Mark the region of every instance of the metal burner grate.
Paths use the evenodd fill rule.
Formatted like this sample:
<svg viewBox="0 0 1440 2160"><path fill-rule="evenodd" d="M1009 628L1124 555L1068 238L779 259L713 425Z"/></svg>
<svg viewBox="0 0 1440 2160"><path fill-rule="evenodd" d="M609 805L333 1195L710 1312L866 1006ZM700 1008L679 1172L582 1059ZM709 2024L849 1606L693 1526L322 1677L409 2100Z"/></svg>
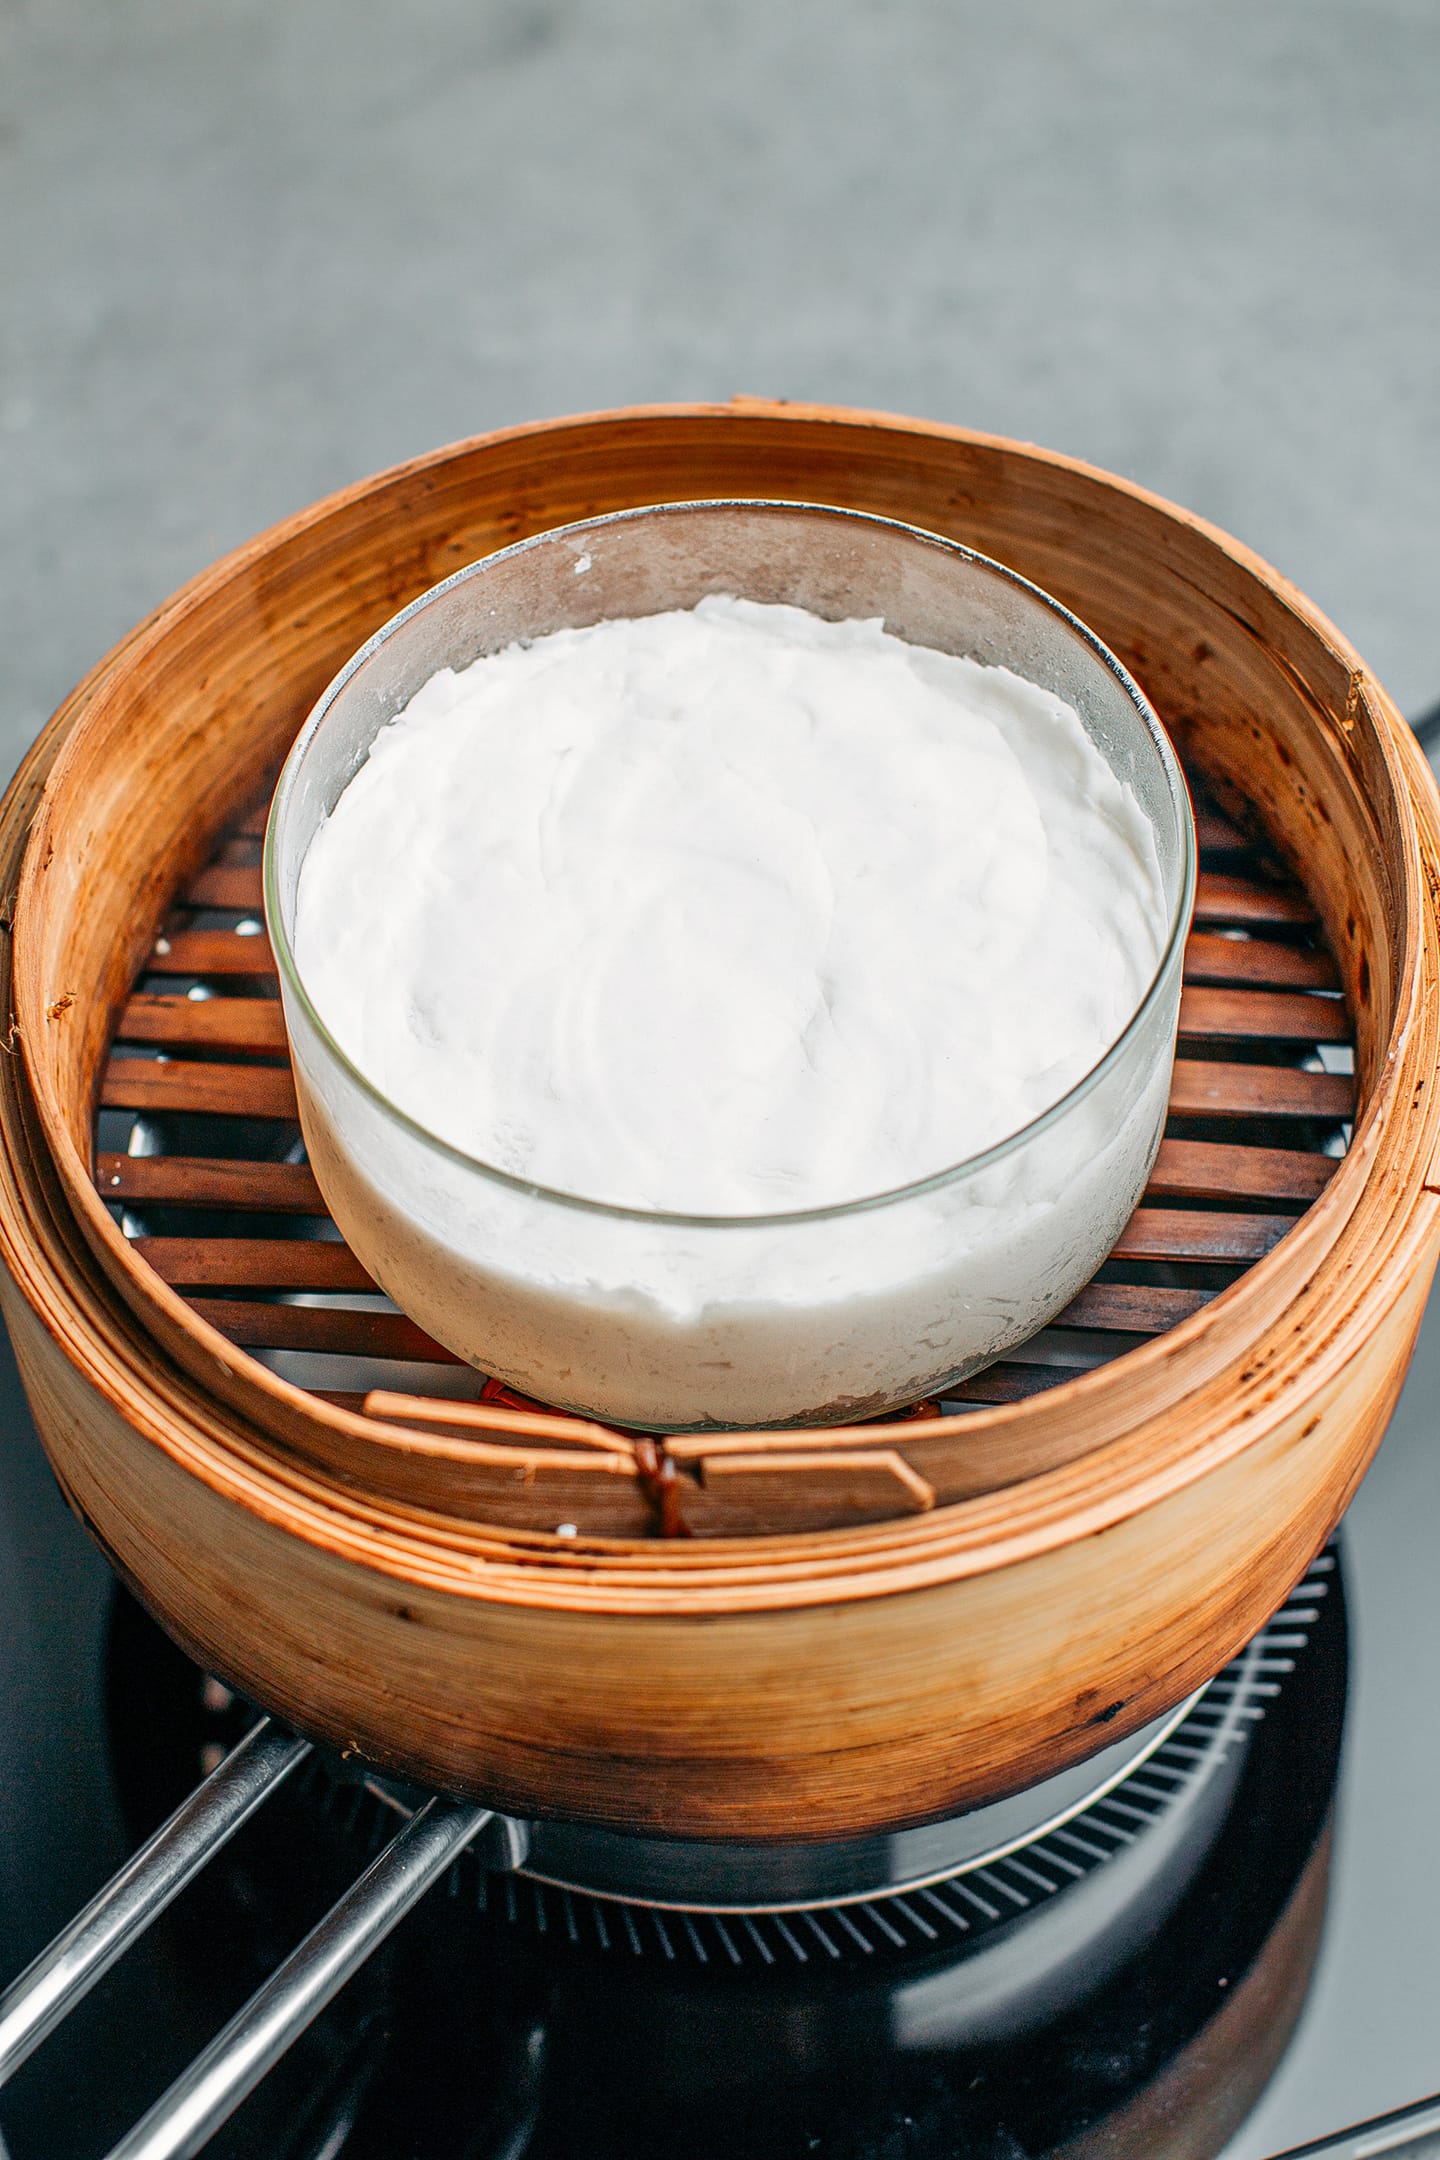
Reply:
<svg viewBox="0 0 1440 2160"><path fill-rule="evenodd" d="M1033 1835L941 1877L837 1904L764 1911L688 1911L584 1894L527 1877L528 1828L474 1806L434 1797L412 1800L381 1784L345 1788L379 1850L351 1887L112 2154L109 2160L182 2160L196 2152L427 1891L442 1882L477 1906L477 1923L520 1929L577 1951L659 1960L663 1967L739 1972L978 1956L1020 1925L1031 1931L1082 1900L1089 1887L1116 1885L1112 1908L1128 1921L1164 1873L1168 1844L1192 1871L1223 1815L1250 1735L1295 1668L1330 1588L1335 1556L1323 1554L1281 1611L1195 1701L1179 1724L1128 1773L1062 1823L1047 1819ZM312 1751L263 1718L0 2001L0 2083L18 2066ZM405 1817L385 1841L383 1820Z"/></svg>

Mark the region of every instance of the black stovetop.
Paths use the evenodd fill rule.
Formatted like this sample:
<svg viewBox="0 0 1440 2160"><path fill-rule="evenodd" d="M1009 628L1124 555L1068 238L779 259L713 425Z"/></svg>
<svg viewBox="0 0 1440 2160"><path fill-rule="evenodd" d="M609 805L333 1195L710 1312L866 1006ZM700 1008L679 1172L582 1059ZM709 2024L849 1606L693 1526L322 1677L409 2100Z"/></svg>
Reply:
<svg viewBox="0 0 1440 2160"><path fill-rule="evenodd" d="M697 1958L678 1930L589 1928L522 1886L480 1899L478 1867L430 1896L207 2149L223 2160L602 2160L730 2160L1076 2160L1133 2154L1260 2160L1416 2102L1440 2086L1440 1872L1427 1818L1436 1784L1440 1579L1430 1562L1428 1525L1440 1519L1440 1309L1435 1310L1393 1428L1348 1520L1317 1626L1251 1739L1221 1827L1162 1918L1007 2031L976 2039L963 2010L976 1988L975 1949L938 1938L846 1957ZM199 1775L201 1753L242 1730L243 1705L227 1706L111 1584L51 1487L6 1360L0 1498L0 1983L9 1978ZM98 2160L351 1879L383 1826L363 1794L333 1791L318 1772L284 1789L0 2096L0 2148L13 2160ZM1039 1929L1020 1914L999 1946L1012 1974L1038 1958ZM1393 2149L1399 2125L1367 2150Z"/></svg>

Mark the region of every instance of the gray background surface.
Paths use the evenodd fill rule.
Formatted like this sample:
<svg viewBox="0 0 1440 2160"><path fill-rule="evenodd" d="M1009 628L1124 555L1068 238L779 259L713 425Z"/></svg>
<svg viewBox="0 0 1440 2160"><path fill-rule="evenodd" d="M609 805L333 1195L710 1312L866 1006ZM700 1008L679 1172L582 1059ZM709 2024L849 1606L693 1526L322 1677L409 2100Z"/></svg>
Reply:
<svg viewBox="0 0 1440 2160"><path fill-rule="evenodd" d="M0 764L8 765L73 680L140 614L220 551L318 494L381 465L489 425L618 402L755 392L876 405L1033 438L1135 476L1222 522L1277 563L1338 620L1406 710L1440 697L1440 615L1434 607L1440 356L1440 9L1435 0L1104 0L604 0L0 0Z"/></svg>
<svg viewBox="0 0 1440 2160"><path fill-rule="evenodd" d="M1440 487L1440 0L831 0L610 0L408 0L0 0L0 769L8 769L64 691L131 622L219 552L318 494L393 460L492 425L619 402L757 392L884 406L1029 437L1121 470L1216 518L1275 561L1334 616L1411 713L1440 699L1436 508ZM1257 2155L1440 2086L1440 1884L1429 1827L1437 1785L1434 1627L1416 1629L1413 1590L1434 1575L1440 1316L1433 1311L1419 1367L1353 1522L1356 1620L1367 1659L1394 1684L1360 1695L1347 1759L1340 1873L1323 1965L1297 2048L1239 2149ZM30 1498L0 1540L0 1570L42 1623L0 1661L0 1716L13 1744L41 1698L69 1707L37 1753L9 1746L6 1775L41 1800L71 1777L71 1810L99 1806L89 1643L104 1573L44 1491L32 1443L13 1408L5 1418L5 1487ZM74 1816L42 1811L38 1846L0 1855L0 1893L43 1870L56 1921L73 1895ZM1368 1862L1415 1854L1382 1880Z"/></svg>

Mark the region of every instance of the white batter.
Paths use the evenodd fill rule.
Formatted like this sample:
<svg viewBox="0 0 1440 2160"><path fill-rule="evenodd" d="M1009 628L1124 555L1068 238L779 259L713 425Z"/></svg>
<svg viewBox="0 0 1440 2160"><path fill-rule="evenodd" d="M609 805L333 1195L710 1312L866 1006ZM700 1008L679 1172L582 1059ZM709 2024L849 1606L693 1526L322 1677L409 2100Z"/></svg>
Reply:
<svg viewBox="0 0 1440 2160"><path fill-rule="evenodd" d="M297 963L319 1013L360 1070L419 1123L474 1157L555 1189L644 1208L738 1215L847 1202L940 1172L1027 1124L1092 1067L1125 1027L1154 975L1166 911L1151 825L1063 701L1010 673L905 644L874 622L829 623L799 610L716 596L693 610L568 630L435 675L386 729L311 845L301 873L294 939Z"/></svg>

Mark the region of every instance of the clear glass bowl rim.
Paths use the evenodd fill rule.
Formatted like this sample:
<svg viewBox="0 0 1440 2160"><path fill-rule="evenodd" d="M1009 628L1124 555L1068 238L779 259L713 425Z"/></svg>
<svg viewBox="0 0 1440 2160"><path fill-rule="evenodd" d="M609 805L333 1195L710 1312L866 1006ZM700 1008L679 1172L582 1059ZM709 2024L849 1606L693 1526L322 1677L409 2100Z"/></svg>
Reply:
<svg viewBox="0 0 1440 2160"><path fill-rule="evenodd" d="M272 799L263 844L263 903L269 937L282 978L329 1057L383 1114L417 1141L468 1172L531 1199L601 1217L678 1229L750 1230L835 1220L904 1203L989 1170L1059 1122L1113 1070L1165 991L1182 953L1195 898L1197 864L1194 819L1186 782L1171 743L1148 699L1123 664L1092 630L1051 594L999 561L950 538L901 520L836 506L779 498L726 497L636 506L551 528L477 559L419 595L374 632L324 689L289 751ZM415 616L452 589L521 553L667 512L713 510L811 514L891 530L976 564L1024 592L1066 622L1123 687L1158 753L1180 831L1183 867L1178 897L1157 969L1124 1029L1093 1067L1042 1113L988 1148L917 1180L873 1194L815 1207L748 1214L703 1214L644 1208L572 1193L515 1175L468 1153L432 1132L389 1099L341 1048L313 1005L298 969L280 907L277 866L278 840L306 752L343 690L378 649Z"/></svg>

